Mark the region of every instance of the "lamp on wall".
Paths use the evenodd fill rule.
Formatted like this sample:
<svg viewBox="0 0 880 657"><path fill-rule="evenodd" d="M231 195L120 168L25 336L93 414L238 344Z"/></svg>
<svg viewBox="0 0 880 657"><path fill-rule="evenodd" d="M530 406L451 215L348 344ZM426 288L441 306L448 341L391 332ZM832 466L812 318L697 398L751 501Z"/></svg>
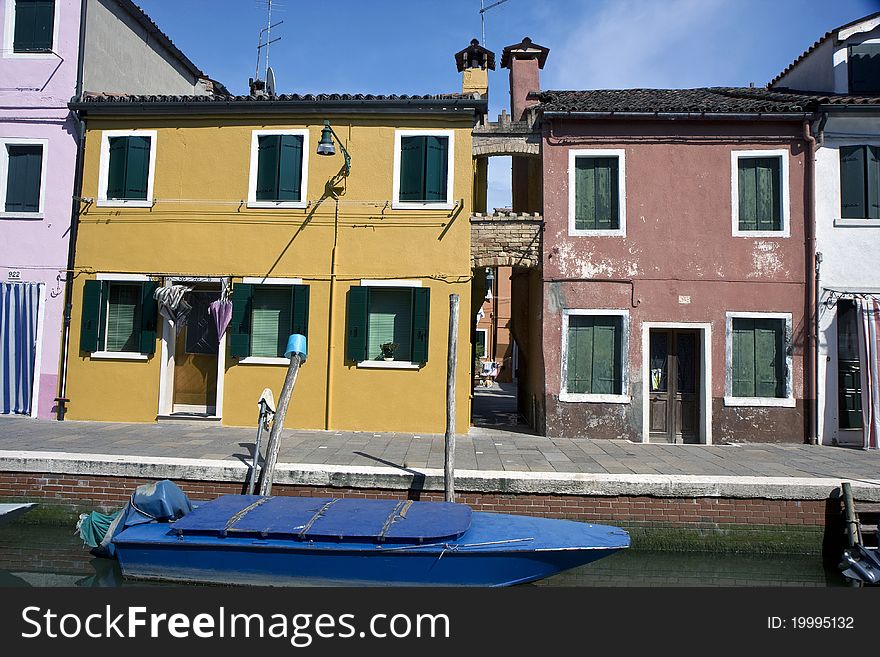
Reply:
<svg viewBox="0 0 880 657"><path fill-rule="evenodd" d="M334 136L338 141L344 157L344 176L348 176L350 172L351 162L351 157L342 142L333 130L328 120L324 120L321 138L317 147L317 154L327 156L335 155L336 151L333 139Z"/></svg>

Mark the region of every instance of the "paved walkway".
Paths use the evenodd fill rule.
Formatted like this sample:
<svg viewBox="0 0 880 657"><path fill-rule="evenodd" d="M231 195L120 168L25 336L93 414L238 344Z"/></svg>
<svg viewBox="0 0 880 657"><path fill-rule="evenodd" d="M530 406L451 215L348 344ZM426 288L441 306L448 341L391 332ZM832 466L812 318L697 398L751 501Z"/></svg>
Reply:
<svg viewBox="0 0 880 657"><path fill-rule="evenodd" d="M880 480L880 450L868 451L830 447L749 443L746 435L741 443L725 445L686 445L638 444L623 440L564 439L538 436L486 421L467 435L456 437L456 469L516 473L581 473L621 475L687 475L732 477L803 477L864 480ZM206 422L143 424L37 420L0 415L0 452L56 452L142 457L147 464L152 457L250 462L256 430L215 426ZM373 466L402 469L442 469L444 456L442 435L285 430L278 463L321 466ZM503 392L496 388L477 391L491 403L504 404Z"/></svg>

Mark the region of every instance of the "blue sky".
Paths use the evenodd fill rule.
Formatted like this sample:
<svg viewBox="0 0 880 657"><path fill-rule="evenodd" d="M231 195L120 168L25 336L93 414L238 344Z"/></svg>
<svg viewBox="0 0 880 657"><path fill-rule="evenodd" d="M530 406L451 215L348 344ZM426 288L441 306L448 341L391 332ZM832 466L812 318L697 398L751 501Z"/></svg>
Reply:
<svg viewBox="0 0 880 657"><path fill-rule="evenodd" d="M544 89L728 86L764 85L828 30L880 9L880 0L509 0L486 13L486 46L500 56L503 47L527 37L551 49L541 80ZM436 93L459 91L461 82L452 55L480 35L479 0L338 0L332 3L297 0L273 0L273 19L285 22L272 32L283 39L271 46L270 61L276 73L279 93ZM135 0L190 59L210 76L223 82L234 93L245 93L255 68L257 35L266 22L266 0ZM490 166L490 207L509 202L509 160L497 157ZM500 68L490 75L490 114L494 116L508 104L507 71Z"/></svg>

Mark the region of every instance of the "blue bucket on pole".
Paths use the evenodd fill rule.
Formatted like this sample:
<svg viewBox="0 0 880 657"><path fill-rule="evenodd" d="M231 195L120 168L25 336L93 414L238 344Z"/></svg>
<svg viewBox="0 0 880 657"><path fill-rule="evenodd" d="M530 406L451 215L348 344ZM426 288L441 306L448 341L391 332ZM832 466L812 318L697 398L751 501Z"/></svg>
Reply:
<svg viewBox="0 0 880 657"><path fill-rule="evenodd" d="M305 336L300 334L293 334L289 336L284 356L289 358L294 354L298 354L303 362L305 362L307 355L307 341Z"/></svg>

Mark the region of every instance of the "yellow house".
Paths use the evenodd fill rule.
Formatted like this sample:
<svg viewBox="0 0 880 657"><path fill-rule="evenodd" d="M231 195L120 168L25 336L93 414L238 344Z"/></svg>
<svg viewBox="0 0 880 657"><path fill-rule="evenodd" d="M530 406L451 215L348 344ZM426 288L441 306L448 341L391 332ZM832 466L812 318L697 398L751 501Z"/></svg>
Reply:
<svg viewBox="0 0 880 657"><path fill-rule="evenodd" d="M69 419L153 422L160 418L204 416L235 426L255 426L262 389L280 390L288 360L282 356L289 333L306 334L309 357L301 369L285 426L309 429L364 430L439 433L445 428L449 294L458 293L461 305L457 375L457 432L466 432L469 424L470 365L467 346L470 329L470 218L474 195L471 129L487 107L477 93L436 96L365 96L129 97L86 95L70 105L87 122L66 385ZM224 331L221 320L230 302L232 314Z"/></svg>

